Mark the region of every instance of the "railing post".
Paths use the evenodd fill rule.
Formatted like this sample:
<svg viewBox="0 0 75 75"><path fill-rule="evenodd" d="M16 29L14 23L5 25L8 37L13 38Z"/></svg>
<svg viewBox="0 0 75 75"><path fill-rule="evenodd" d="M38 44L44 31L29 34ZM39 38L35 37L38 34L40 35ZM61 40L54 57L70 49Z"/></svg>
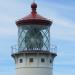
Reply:
<svg viewBox="0 0 75 75"><path fill-rule="evenodd" d="M58 53L57 52L56 49L57 51L57 46L53 45L51 45L50 48L50 52L54 53Z"/></svg>
<svg viewBox="0 0 75 75"><path fill-rule="evenodd" d="M15 46L11 46L11 54L18 52L18 50L17 45L13 45Z"/></svg>

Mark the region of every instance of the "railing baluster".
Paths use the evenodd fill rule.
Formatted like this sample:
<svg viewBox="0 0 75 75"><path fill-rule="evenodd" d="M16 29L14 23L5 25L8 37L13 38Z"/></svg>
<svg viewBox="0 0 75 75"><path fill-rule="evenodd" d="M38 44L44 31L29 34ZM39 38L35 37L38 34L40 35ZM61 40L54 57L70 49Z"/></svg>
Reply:
<svg viewBox="0 0 75 75"><path fill-rule="evenodd" d="M11 46L11 54L19 52L18 47L17 45L13 45L15 46ZM57 53L57 46L51 45L50 48L50 52L55 53ZM34 48L33 50L42 50L40 49ZM46 50L42 48L43 51L47 51ZM28 50L26 47L25 50ZM28 49L31 50L33 49ZM21 51L22 51L22 50L21 49Z"/></svg>

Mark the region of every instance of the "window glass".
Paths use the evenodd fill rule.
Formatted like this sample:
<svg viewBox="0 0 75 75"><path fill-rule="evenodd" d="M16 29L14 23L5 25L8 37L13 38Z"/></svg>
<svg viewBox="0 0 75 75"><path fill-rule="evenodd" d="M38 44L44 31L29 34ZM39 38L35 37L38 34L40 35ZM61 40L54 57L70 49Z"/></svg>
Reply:
<svg viewBox="0 0 75 75"><path fill-rule="evenodd" d="M23 59L20 59L19 62L22 63L23 61Z"/></svg>
<svg viewBox="0 0 75 75"><path fill-rule="evenodd" d="M52 63L52 60L50 58L50 63Z"/></svg>
<svg viewBox="0 0 75 75"><path fill-rule="evenodd" d="M30 57L29 62L33 62L33 58L31 58Z"/></svg>
<svg viewBox="0 0 75 75"><path fill-rule="evenodd" d="M46 61L45 60L44 58L41 58L41 61L42 63Z"/></svg>

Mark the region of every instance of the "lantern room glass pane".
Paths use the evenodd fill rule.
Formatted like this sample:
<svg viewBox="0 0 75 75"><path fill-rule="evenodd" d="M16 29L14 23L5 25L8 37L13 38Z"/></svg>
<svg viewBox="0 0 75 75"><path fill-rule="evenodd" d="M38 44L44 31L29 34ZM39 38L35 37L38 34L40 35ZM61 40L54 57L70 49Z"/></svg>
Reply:
<svg viewBox="0 0 75 75"><path fill-rule="evenodd" d="M50 48L50 27L45 25L46 26L42 25L23 25L25 26L20 26L18 29L18 49L19 51L30 50L49 50Z"/></svg>

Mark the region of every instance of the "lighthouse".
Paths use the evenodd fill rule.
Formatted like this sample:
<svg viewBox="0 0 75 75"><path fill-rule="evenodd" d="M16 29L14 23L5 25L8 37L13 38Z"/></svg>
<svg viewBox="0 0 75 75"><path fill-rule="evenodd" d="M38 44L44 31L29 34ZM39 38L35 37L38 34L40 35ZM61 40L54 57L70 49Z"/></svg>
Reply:
<svg viewBox="0 0 75 75"><path fill-rule="evenodd" d="M54 48L51 47L50 40L50 28L52 24L52 21L47 19L48 18L45 18L38 14L36 8L37 10L37 4L33 2L31 5L31 13L28 15L24 17L23 18L16 21L16 24L18 28L18 48L16 52L13 51L12 56L14 59L16 67L16 75L53 75L53 61L55 57L56 55L57 57L56 51L55 53Z"/></svg>

